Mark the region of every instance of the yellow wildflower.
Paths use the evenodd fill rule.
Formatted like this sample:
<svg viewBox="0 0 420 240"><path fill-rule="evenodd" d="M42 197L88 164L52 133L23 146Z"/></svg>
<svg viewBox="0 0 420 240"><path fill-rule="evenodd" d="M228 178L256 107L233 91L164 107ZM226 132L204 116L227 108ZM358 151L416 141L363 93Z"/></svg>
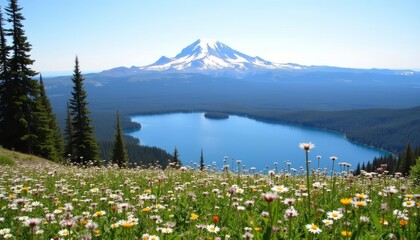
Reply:
<svg viewBox="0 0 420 240"><path fill-rule="evenodd" d="M408 221L404 219L401 219L400 222L399 221L401 227L405 227L408 223Z"/></svg>
<svg viewBox="0 0 420 240"><path fill-rule="evenodd" d="M340 199L340 202L344 205L346 206L350 204L352 199L350 198L344 198Z"/></svg>
<svg viewBox="0 0 420 240"><path fill-rule="evenodd" d="M99 217L104 215L107 213L104 211L97 211L94 215L94 216L98 216Z"/></svg>
<svg viewBox="0 0 420 240"><path fill-rule="evenodd" d="M147 213L151 211L151 208L147 207L146 207L142 209L142 211Z"/></svg>
<svg viewBox="0 0 420 240"><path fill-rule="evenodd" d="M119 224L117 223L113 223L115 224L111 224L111 228L114 229L118 228L119 226Z"/></svg>
<svg viewBox="0 0 420 240"><path fill-rule="evenodd" d="M197 220L199 216L200 215L194 214L196 213L191 213L190 221L191 220Z"/></svg>
<svg viewBox="0 0 420 240"><path fill-rule="evenodd" d="M124 228L129 228L133 226L134 224L134 223L129 221L125 221L121 223L121 226Z"/></svg>
<svg viewBox="0 0 420 240"><path fill-rule="evenodd" d="M379 222L384 225L388 225L389 223L386 219L382 218L379 218Z"/></svg>

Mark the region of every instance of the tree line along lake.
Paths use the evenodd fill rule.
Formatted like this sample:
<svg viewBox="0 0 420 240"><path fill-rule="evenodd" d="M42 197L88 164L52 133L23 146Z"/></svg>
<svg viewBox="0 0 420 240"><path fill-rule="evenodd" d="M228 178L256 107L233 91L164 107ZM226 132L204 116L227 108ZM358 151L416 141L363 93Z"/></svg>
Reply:
<svg viewBox="0 0 420 240"><path fill-rule="evenodd" d="M233 165L234 171L238 166L238 159L242 168L247 169L254 168L257 172L275 168L275 163L278 163L278 170L289 168L294 168L298 170L305 165L305 152L297 145L304 142L312 142L316 146L309 154L312 169L318 168L318 161L317 156L321 156L319 163L320 168L331 168L330 156L337 156L335 171L340 170L337 163L342 162L351 163L351 168L356 169L357 164L370 161L375 157L385 156L391 153L381 150L347 140L344 134L335 132L295 125L264 122L240 116L230 115L228 119L210 119L205 117L203 113L172 113L168 114L131 116L132 121L142 124L140 130L128 132L126 134L139 139L142 145L157 146L162 148L171 153L177 148L179 152L179 157L183 164L195 167L200 163L201 150L203 150L205 164L222 170L223 165Z"/></svg>

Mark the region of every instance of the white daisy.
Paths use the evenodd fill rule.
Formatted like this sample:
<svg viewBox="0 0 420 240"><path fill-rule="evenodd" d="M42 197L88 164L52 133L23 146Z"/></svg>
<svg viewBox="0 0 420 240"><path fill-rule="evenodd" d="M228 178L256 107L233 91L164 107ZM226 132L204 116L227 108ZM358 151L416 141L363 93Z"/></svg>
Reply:
<svg viewBox="0 0 420 240"><path fill-rule="evenodd" d="M318 234L322 232L322 231L317 225L313 224L307 224L306 227L307 228L309 232L316 234Z"/></svg>

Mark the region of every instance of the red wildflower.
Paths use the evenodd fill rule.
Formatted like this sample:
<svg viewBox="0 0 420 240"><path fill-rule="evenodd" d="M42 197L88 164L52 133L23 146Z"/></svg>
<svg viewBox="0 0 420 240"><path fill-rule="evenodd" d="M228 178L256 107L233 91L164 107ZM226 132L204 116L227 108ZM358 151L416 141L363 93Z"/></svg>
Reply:
<svg viewBox="0 0 420 240"><path fill-rule="evenodd" d="M220 219L219 216L215 215L214 214L212 221L213 219L213 221L216 225L218 223Z"/></svg>

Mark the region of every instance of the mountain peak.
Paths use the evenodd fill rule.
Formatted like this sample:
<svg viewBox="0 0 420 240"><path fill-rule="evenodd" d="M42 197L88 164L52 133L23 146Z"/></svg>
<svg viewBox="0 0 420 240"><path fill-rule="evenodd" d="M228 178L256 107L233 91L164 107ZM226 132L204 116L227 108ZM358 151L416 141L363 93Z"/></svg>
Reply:
<svg viewBox="0 0 420 240"><path fill-rule="evenodd" d="M172 58L161 57L158 61L153 64L141 68L144 70L159 71L176 71L200 73L206 73L224 70L239 72L239 71L254 70L260 68L266 68L270 69L275 67L270 62L258 57L252 57L235 50L217 40L205 39L198 39L193 43L184 48L179 54Z"/></svg>
<svg viewBox="0 0 420 240"><path fill-rule="evenodd" d="M184 48L179 54L174 57L177 58L182 58L186 56L193 55L197 57L203 58L208 55L217 55L217 52L222 48L228 47L227 46L220 42L215 40L205 39L200 39Z"/></svg>
<svg viewBox="0 0 420 240"><path fill-rule="evenodd" d="M289 64L278 64L267 61L259 57L252 57L233 49L219 41L208 39L199 39L194 42L183 49L179 54L172 58L162 57L154 63L148 66L140 67L141 70L151 71L172 72L200 73L204 74L221 75L225 75L239 77L255 73L259 71L278 69L296 69L296 66L292 66Z"/></svg>
<svg viewBox="0 0 420 240"><path fill-rule="evenodd" d="M194 44L202 48L203 49L209 48L213 48L213 49L217 47L218 44L222 44L219 41L211 39L198 39L197 41L192 44Z"/></svg>

